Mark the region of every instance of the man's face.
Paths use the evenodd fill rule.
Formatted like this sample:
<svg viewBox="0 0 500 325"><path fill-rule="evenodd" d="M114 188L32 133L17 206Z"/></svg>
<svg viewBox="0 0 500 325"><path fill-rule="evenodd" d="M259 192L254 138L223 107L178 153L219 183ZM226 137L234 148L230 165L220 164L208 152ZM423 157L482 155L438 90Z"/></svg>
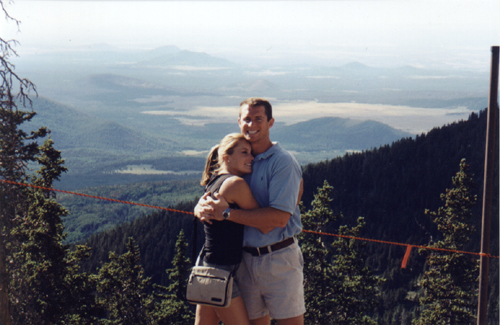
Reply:
<svg viewBox="0 0 500 325"><path fill-rule="evenodd" d="M269 129L274 125L274 118L272 118L268 121L264 106L256 106L250 107L247 105L245 105L240 108L240 116L238 122L241 132L244 136L252 145L261 141L270 142Z"/></svg>

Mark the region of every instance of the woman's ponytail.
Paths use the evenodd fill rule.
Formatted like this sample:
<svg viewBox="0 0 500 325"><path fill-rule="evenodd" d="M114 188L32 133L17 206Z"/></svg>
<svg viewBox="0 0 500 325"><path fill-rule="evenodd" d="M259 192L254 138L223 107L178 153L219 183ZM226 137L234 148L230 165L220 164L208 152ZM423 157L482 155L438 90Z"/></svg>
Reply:
<svg viewBox="0 0 500 325"><path fill-rule="evenodd" d="M219 145L217 145L213 147L208 155L205 167L200 184L204 187L208 182L216 169L218 169L219 165L218 158L218 153Z"/></svg>
<svg viewBox="0 0 500 325"><path fill-rule="evenodd" d="M235 147L237 147L239 141L246 141L243 135L239 133L232 133L227 135L223 138L219 144L213 147L208 155L205 167L200 184L204 186L209 183L210 178L213 174L217 174L223 163L223 155L232 155Z"/></svg>

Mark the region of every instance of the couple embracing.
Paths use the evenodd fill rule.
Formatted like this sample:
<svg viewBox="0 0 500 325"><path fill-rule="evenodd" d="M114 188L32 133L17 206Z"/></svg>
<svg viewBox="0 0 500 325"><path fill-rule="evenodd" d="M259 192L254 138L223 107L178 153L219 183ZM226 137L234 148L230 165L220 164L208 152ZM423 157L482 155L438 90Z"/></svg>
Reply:
<svg viewBox="0 0 500 325"><path fill-rule="evenodd" d="M205 225L205 243L196 264L207 266L216 266L231 271L237 268L233 289L233 293L230 308L220 308L198 304L195 325L217 325L221 319L226 325L269 325L271 316L280 325L302 325L305 311L303 284L303 260L300 248L295 237L302 229L298 204L302 191L302 176L301 167L292 155L270 140L270 129L274 123L271 104L266 100L258 98L250 98L240 103L238 123L242 134L229 134L209 154L201 184L205 186L205 193L195 208L195 214Z"/></svg>

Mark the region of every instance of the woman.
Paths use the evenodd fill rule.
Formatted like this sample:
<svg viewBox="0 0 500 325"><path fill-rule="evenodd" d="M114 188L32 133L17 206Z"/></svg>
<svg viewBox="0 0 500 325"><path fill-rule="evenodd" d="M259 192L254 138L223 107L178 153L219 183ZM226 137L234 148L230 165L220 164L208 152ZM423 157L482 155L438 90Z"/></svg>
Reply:
<svg viewBox="0 0 500 325"><path fill-rule="evenodd" d="M217 192L222 195L232 208L251 209L258 208L259 205L253 196L249 187L242 176L251 172L253 157L251 153L251 145L241 134L233 133L224 137L220 143L212 149L208 156L201 183L205 188L205 193L210 192L212 196ZM241 263L243 235L243 225L234 223L228 220L220 221L213 220L209 223L204 221L205 243L198 258L197 265L214 266L228 270L234 270ZM229 308L220 308L203 305L197 305L195 325L217 325L221 319L226 325L242 325L249 324L247 312L237 286L237 279L234 279L232 300Z"/></svg>

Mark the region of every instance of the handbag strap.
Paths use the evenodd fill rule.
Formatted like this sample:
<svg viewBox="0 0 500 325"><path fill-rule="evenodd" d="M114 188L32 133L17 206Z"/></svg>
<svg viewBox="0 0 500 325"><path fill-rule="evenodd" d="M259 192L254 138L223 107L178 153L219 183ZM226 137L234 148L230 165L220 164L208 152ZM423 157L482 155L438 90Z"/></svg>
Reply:
<svg viewBox="0 0 500 325"><path fill-rule="evenodd" d="M234 276L236 273L236 272L240 265L240 263L237 263L235 267L230 273L230 274L233 278Z"/></svg>

